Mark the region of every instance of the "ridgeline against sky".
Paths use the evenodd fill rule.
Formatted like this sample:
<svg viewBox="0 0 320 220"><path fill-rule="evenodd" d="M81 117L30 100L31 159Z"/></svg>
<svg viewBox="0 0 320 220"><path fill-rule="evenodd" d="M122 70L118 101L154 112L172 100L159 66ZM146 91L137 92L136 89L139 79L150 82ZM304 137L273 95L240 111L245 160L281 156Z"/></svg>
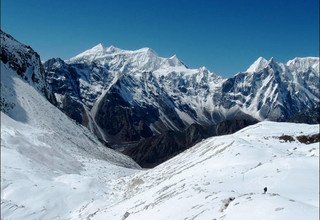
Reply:
<svg viewBox="0 0 320 220"><path fill-rule="evenodd" d="M310 56L319 56L319 0L273 0L267 1L245 0L240 1L174 0L110 0L106 1L100 0L89 1L83 0L66 1L62 0L31 0L27 1L19 0L3 0L1 7L1 29L15 36L18 40L22 40L39 52L43 60L55 57L67 59L101 42L106 46L113 45L125 49L138 49L144 47L149 47L155 50L160 56L169 57L175 54L186 64L191 67L206 66L212 71L225 76L229 76L241 70L246 70L249 65L260 56L268 58L273 57L280 61L286 61L295 57Z"/></svg>

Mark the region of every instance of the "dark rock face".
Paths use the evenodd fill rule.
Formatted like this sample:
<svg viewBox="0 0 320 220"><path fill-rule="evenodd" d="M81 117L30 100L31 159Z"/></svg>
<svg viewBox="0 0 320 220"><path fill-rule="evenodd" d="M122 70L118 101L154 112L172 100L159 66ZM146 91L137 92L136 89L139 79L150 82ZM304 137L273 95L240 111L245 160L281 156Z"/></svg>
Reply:
<svg viewBox="0 0 320 220"><path fill-rule="evenodd" d="M259 121L249 116L245 117L232 119L224 121L214 126L216 131L215 136L222 135L231 134L236 132L241 129L259 122Z"/></svg>
<svg viewBox="0 0 320 220"><path fill-rule="evenodd" d="M178 154L206 138L214 136L230 134L235 132L247 126L254 124L258 122L257 120L247 116L247 118L240 119L228 120L222 122L216 125L210 126L202 126L198 124L191 124L188 128L181 132L177 131L168 131L161 134L140 141L138 144L124 150L123 153L129 156L135 160L141 167L148 168L154 167Z"/></svg>
<svg viewBox="0 0 320 220"><path fill-rule="evenodd" d="M110 98L104 97L102 101L99 104L98 110L95 116L95 120L104 132L110 136L113 136L112 140L122 140L126 141L130 140L134 141L139 139L139 133L135 127L134 122L137 123L137 122L133 120L133 114L132 110L128 104L119 96L115 93L110 92Z"/></svg>
<svg viewBox="0 0 320 220"><path fill-rule="evenodd" d="M90 113L89 108L85 103L86 98L83 97L84 94L81 91L80 78L82 77L77 73L78 69L87 68L80 65L68 65L62 60L58 58L54 58L49 60L44 63L44 68L47 74L46 81L51 86L53 94L57 99L57 107L73 120L82 125L86 127L98 137L101 142L106 143L104 136L96 125Z"/></svg>
<svg viewBox="0 0 320 220"><path fill-rule="evenodd" d="M316 109L307 110L302 112L297 113L292 116L287 120L288 122L299 123L316 124L320 124L320 108L316 108Z"/></svg>
<svg viewBox="0 0 320 220"><path fill-rule="evenodd" d="M140 106L133 106L120 95L119 89L121 89L121 82L119 81L109 90L108 94L105 95L99 103L97 110L95 114L95 120L101 129L110 137L113 142L121 142L136 141L153 135L153 133L148 126L149 125L157 120L159 116L158 110L150 105Z"/></svg>
<svg viewBox="0 0 320 220"><path fill-rule="evenodd" d="M294 137L294 136L287 135L283 135L279 137L278 136L279 140L286 142L293 142L297 140L298 141L301 143L305 144L309 144L316 143L320 142L320 133L317 134L309 135L303 135Z"/></svg>
<svg viewBox="0 0 320 220"><path fill-rule="evenodd" d="M316 134L308 136L304 135L300 136L297 136L298 141L305 144L309 144L316 143L320 142L320 133Z"/></svg>
<svg viewBox="0 0 320 220"><path fill-rule="evenodd" d="M59 94L64 94L64 93L74 97L80 98L81 96L80 91L79 80L76 72L71 66L67 65L64 61L59 58L54 58L49 60L44 63L44 68L47 74L46 80L52 87L53 92Z"/></svg>
<svg viewBox="0 0 320 220"><path fill-rule="evenodd" d="M66 115L73 119L78 123L83 125L87 125L88 123L88 119L87 117L85 108L81 102L79 102L75 99L68 95L67 95L62 98L61 109Z"/></svg>
<svg viewBox="0 0 320 220"><path fill-rule="evenodd" d="M143 140L142 140L135 146L129 149L124 150L123 153L129 156L137 162L141 166L145 168L150 168L155 166L167 160L181 152L187 148L186 143L185 136L183 132L171 131L167 131L163 133Z"/></svg>
<svg viewBox="0 0 320 220"><path fill-rule="evenodd" d="M29 46L22 44L16 40L10 35L0 30L1 38L1 51L0 58L1 62L9 68L13 70L23 79L30 84L48 99L52 104L56 105L56 100L51 90L51 88L46 82L46 73L43 68L39 55Z"/></svg>
<svg viewBox="0 0 320 220"><path fill-rule="evenodd" d="M44 67L47 74L47 79L46 77L47 82L51 87L53 92L58 99L58 106L64 113L77 122L84 125L87 124L88 120L85 107L81 101L81 96L80 92L79 79L74 69L68 65L62 60L58 58L56 59L54 58L49 60L44 63Z"/></svg>

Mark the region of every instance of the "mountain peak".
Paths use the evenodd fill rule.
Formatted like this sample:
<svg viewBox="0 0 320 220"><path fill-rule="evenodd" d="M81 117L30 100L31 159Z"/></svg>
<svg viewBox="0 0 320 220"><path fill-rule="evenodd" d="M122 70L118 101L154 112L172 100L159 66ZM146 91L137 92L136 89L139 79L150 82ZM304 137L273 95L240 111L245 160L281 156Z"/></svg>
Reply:
<svg viewBox="0 0 320 220"><path fill-rule="evenodd" d="M181 65L182 63L176 55L175 53L174 55L169 58L170 61L176 65Z"/></svg>
<svg viewBox="0 0 320 220"><path fill-rule="evenodd" d="M71 61L71 62L77 60L87 60L91 61L95 59L97 56L101 56L105 53L107 49L104 47L102 43L100 43L95 46L79 54L74 57L70 58L67 62L66 60L67 63Z"/></svg>
<svg viewBox="0 0 320 220"><path fill-rule="evenodd" d="M105 47L105 51L109 53L113 53L121 51L122 50L112 45L110 46L106 48Z"/></svg>
<svg viewBox="0 0 320 220"><path fill-rule="evenodd" d="M273 65L278 65L277 61L273 58L275 57L272 57L268 60L267 65L275 66Z"/></svg>
<svg viewBox="0 0 320 220"><path fill-rule="evenodd" d="M99 51L103 51L105 49L102 43L100 43L90 49L86 51L98 52Z"/></svg>
<svg viewBox="0 0 320 220"><path fill-rule="evenodd" d="M273 58L272 57L269 61L262 57L260 57L245 71L248 72L255 72L259 71L263 69L267 66L269 62L271 62Z"/></svg>
<svg viewBox="0 0 320 220"><path fill-rule="evenodd" d="M203 72L206 71L210 71L204 66L203 66L198 69Z"/></svg>
<svg viewBox="0 0 320 220"><path fill-rule="evenodd" d="M158 56L158 54L152 49L148 47L144 47L144 48L139 49L135 51L132 52L145 53L151 55Z"/></svg>
<svg viewBox="0 0 320 220"><path fill-rule="evenodd" d="M174 54L174 55L169 58L169 59L174 60L178 60L178 58L176 54Z"/></svg>
<svg viewBox="0 0 320 220"><path fill-rule="evenodd" d="M318 74L319 72L319 57L297 57L293 59L288 61L286 64L290 69L294 69L301 72L306 71L307 71L308 68L313 68Z"/></svg>

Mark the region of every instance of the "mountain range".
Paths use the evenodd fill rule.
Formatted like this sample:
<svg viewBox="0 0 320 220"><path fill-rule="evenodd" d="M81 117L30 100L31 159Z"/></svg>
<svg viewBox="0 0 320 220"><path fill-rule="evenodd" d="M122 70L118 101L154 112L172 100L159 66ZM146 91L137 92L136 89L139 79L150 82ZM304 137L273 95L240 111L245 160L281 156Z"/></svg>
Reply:
<svg viewBox="0 0 320 220"><path fill-rule="evenodd" d="M54 58L44 62L44 68L47 74L47 81L53 91L58 102L58 107L70 117L88 128L111 147L121 150L136 160L142 166L156 165L160 163L160 158L169 158L201 140L210 136L228 133L228 126L224 126L226 130L216 131L215 127L227 122L234 127L233 132L246 126L262 120L319 123L319 58L313 57L296 58L284 64L276 61L272 58L268 61L260 56L245 72L240 72L229 78L224 78L203 67L196 69L189 68L175 55L169 58L160 57L150 47L132 51L120 49L113 46L107 47L98 45L68 60ZM159 142L160 138L164 147L159 147ZM188 131L192 129L197 129L192 134ZM138 159L142 153L145 159ZM197 137L189 136L197 133ZM234 124L241 125L235 128Z"/></svg>
<svg viewBox="0 0 320 220"><path fill-rule="evenodd" d="M98 46L95 57L105 56L106 51L111 51L113 61L108 64L78 60L82 55L66 61L57 58L42 63L39 56L32 48L17 41L9 35L1 31L1 209L1 219L204 219L219 219L223 220L243 218L248 220L261 219L319 219L319 125L305 124L317 122L319 65L317 58L299 58L282 65L272 60L267 61L261 58L246 71L228 79L224 79L203 68L190 70L175 56L167 59L155 56L152 62L144 55L153 51L146 49L130 52L112 47L108 49ZM244 107L245 100L249 101L248 106L261 102L271 104L270 111L265 111L264 103L255 114ZM289 111L275 119L271 102L281 110L285 107ZM214 101L218 104L211 106L218 114L205 109L207 103ZM272 122L267 120L289 120L303 123ZM150 72L139 72L140 65ZM136 162L145 167L155 167L150 169L142 169ZM241 94L248 94L244 100L240 99ZM118 151L122 151L134 159L124 155ZM103 117L111 120L102 122ZM123 73L128 69L136 71ZM221 103L229 99L229 104ZM122 55L113 55L118 51ZM139 55L145 62L138 59Z"/></svg>
<svg viewBox="0 0 320 220"><path fill-rule="evenodd" d="M319 58L313 57L295 58L285 63L276 62L273 58L269 60L259 57L245 72L240 72L229 78L224 78L203 67L196 69L189 68L175 55L169 58L160 57L150 47L132 51L120 49L113 46L105 47L100 44L68 60L54 58L42 63L38 54L29 47L21 44L8 34L1 32L2 47L1 58L2 62L9 65L22 77L29 82L51 102L72 119L91 130L105 145L121 151L133 158L143 167L153 167L174 156L203 139L213 136L232 133L244 127L264 120L306 123L320 123L319 107ZM11 105L2 100L3 109Z"/></svg>

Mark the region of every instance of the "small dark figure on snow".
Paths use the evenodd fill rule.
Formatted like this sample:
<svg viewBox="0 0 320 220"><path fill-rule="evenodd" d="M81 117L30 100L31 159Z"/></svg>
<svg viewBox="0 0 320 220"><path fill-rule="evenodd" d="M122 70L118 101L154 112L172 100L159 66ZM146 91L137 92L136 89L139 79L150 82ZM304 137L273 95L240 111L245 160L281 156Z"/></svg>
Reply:
<svg viewBox="0 0 320 220"><path fill-rule="evenodd" d="M267 190L267 187L264 187L264 193L262 194L266 194Z"/></svg>

